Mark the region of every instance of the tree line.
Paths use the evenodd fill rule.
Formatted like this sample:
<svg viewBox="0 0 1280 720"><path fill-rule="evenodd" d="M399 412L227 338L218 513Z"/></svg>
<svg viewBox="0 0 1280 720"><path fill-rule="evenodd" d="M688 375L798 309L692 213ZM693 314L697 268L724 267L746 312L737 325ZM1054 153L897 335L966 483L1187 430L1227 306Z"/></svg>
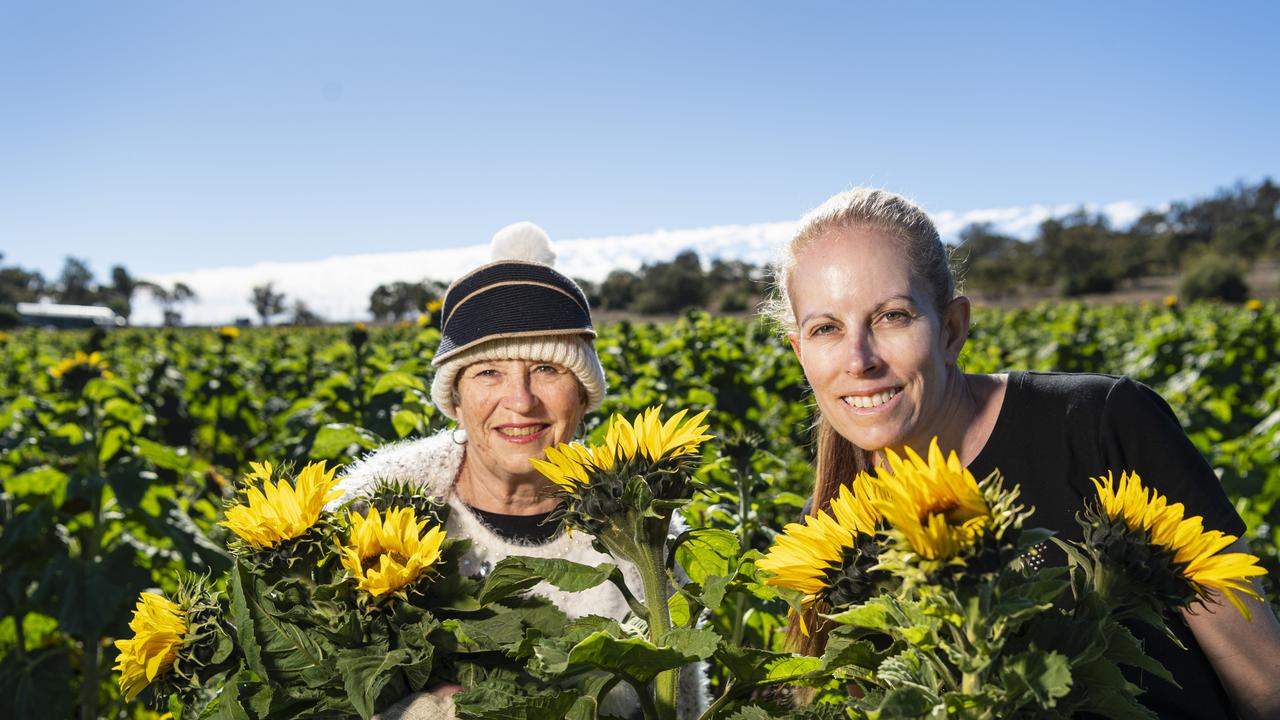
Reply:
<svg viewBox="0 0 1280 720"><path fill-rule="evenodd" d="M1045 291L1065 297L1111 292L1151 276L1179 275L1179 293L1188 299L1210 297L1239 302L1250 292L1244 280L1247 267L1259 261L1280 259L1280 188L1269 178L1255 184L1238 183L1207 198L1171 203L1167 208L1146 210L1130 227L1115 228L1104 214L1080 210L1043 221L1032 238L1020 239L999 232L990 224L973 224L963 229L952 252L960 262L967 292L995 299ZM673 314L695 307L729 313L751 310L767 291L768 269L744 261L715 259L706 265L694 250L685 250L671 260L647 264L636 271L615 270L598 283L578 279L594 308L646 315ZM161 307L166 325L182 324L181 307L197 298L191 288L180 282L168 287L134 278L122 264L111 267L108 280L98 281L84 260L68 257L60 274L52 279L15 265L0 265L0 328L18 323L15 303L45 300L65 304L106 306L128 320L138 293L147 292ZM415 317L441 296L448 283L437 279L385 283L371 293L368 309L376 321L396 321ZM253 288L250 300L263 325L281 318L293 324L318 324L325 321L300 300L291 302L269 282Z"/></svg>

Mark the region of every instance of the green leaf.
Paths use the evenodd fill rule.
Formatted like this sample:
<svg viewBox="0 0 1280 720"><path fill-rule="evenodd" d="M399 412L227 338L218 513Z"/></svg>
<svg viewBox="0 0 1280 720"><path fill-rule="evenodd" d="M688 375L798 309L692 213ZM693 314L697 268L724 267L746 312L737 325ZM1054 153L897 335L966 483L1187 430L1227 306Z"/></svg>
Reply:
<svg viewBox="0 0 1280 720"><path fill-rule="evenodd" d="M502 559L486 579L478 600L485 605L524 592L544 580L566 592L576 592L596 586L606 581L617 569L616 565L605 563L594 567L566 560L514 556Z"/></svg>
<svg viewBox="0 0 1280 720"><path fill-rule="evenodd" d="M688 657L704 660L712 655L717 648L721 639L720 635L711 629L697 629L675 628L661 638L662 645L670 647L682 653Z"/></svg>
<svg viewBox="0 0 1280 720"><path fill-rule="evenodd" d="M1065 696L1071 690L1072 678L1069 661L1065 656L1055 652L1044 652L1032 646L1028 651L1006 660L1002 673L1002 677L1006 688L1020 687L1031 693L1041 708L1053 708L1057 699Z"/></svg>
<svg viewBox="0 0 1280 720"><path fill-rule="evenodd" d="M382 394L396 390L415 390L425 392L427 387L422 380L415 376L403 371L391 371L383 374L379 377L370 393L370 397L375 397Z"/></svg>
<svg viewBox="0 0 1280 720"><path fill-rule="evenodd" d="M72 671L67 649L63 647L52 647L34 651L24 656L10 650L0 661L0 716L10 718L30 718L34 720L60 720L71 716L73 695L68 691L72 684Z"/></svg>
<svg viewBox="0 0 1280 720"><path fill-rule="evenodd" d="M303 627L282 618L283 613L270 598L272 593L281 598L279 591L270 589L240 561L233 567L231 580L238 584L234 590L230 587L233 622L250 668L262 676L285 685L310 680L310 684L315 685L315 676L332 673L331 650L323 637L315 633L313 627Z"/></svg>
<svg viewBox="0 0 1280 720"><path fill-rule="evenodd" d="M1107 641L1106 656L1118 663L1140 668L1176 686L1180 687L1171 674L1160 662L1146 654L1141 643L1129 629L1117 622L1109 621L1106 626L1104 637Z"/></svg>
<svg viewBox="0 0 1280 720"><path fill-rule="evenodd" d="M880 720L890 720L896 718L919 718L929 715L939 700L922 688L913 685L889 690L878 708Z"/></svg>
<svg viewBox="0 0 1280 720"><path fill-rule="evenodd" d="M128 430L120 427L110 427L102 433L98 456L99 462L105 464L115 456L121 449L131 436Z"/></svg>
<svg viewBox="0 0 1280 720"><path fill-rule="evenodd" d="M547 669L556 673L569 672L576 668L594 668L620 675L634 682L644 683L650 681L662 671L677 668L697 659L696 655L688 654L672 647L659 647L641 638L620 639L602 631L592 634L574 646L561 663L549 664Z"/></svg>
<svg viewBox="0 0 1280 720"><path fill-rule="evenodd" d="M48 466L39 466L13 476L4 480L4 488L6 492L16 496L47 495L54 506L59 506L64 502L68 480L67 474Z"/></svg>
<svg viewBox="0 0 1280 720"><path fill-rule="evenodd" d="M186 473L191 469L193 460L186 448L173 448L142 437L135 437L134 442L141 456L158 467L181 473Z"/></svg>
<svg viewBox="0 0 1280 720"><path fill-rule="evenodd" d="M834 615L828 616L830 620L836 623L862 628L887 632L890 627L890 612L884 600L877 598L866 603L852 607Z"/></svg>
<svg viewBox="0 0 1280 720"><path fill-rule="evenodd" d="M146 414L142 407L119 397L107 400L103 407L104 414L126 425L132 433L141 432L145 420Z"/></svg>
<svg viewBox="0 0 1280 720"><path fill-rule="evenodd" d="M675 592L668 599L668 610L671 622L673 626L683 626L688 624L692 618L693 607L687 595L683 592Z"/></svg>
<svg viewBox="0 0 1280 720"><path fill-rule="evenodd" d="M381 439L368 430L344 423L330 423L320 428L315 437L310 453L313 458L331 460L355 456L362 450L370 450L382 444Z"/></svg>
<svg viewBox="0 0 1280 720"><path fill-rule="evenodd" d="M729 576L711 575L706 578L703 588L702 600L706 607L714 611L720 607L728 587L734 579Z"/></svg>
<svg viewBox="0 0 1280 720"><path fill-rule="evenodd" d="M410 660L410 652L402 648L384 652L374 648L343 651L336 659L336 666L342 678L347 697L351 704L364 720L368 720L375 711L375 701L383 689L393 679L392 670Z"/></svg>
<svg viewBox="0 0 1280 720"><path fill-rule="evenodd" d="M727 530L719 529L700 528L682 533L675 542L675 550L676 560L692 581L704 585L708 576L715 575L732 577L735 573L735 562L740 551L740 545L737 536Z"/></svg>
<svg viewBox="0 0 1280 720"><path fill-rule="evenodd" d="M420 431L425 427L422 415L411 410L405 409L400 409L393 414L392 419L392 425L398 437L403 438Z"/></svg>

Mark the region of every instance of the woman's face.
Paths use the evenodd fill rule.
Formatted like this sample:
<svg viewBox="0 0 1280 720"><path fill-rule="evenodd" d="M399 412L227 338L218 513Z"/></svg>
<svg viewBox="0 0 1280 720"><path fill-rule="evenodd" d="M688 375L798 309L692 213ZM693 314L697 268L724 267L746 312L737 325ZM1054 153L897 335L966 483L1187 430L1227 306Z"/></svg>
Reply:
<svg viewBox="0 0 1280 720"><path fill-rule="evenodd" d="M475 362L458 375L458 422L467 432L466 461L479 464L484 471L499 478L527 477L535 472L528 460L543 457L547 447L570 440L587 407L578 380L572 372L557 364L522 360Z"/></svg>
<svg viewBox="0 0 1280 720"><path fill-rule="evenodd" d="M968 305L962 300L951 303L942 318L934 305L932 289L914 278L901 241L867 228L836 229L811 242L799 255L788 287L799 330L789 336L822 412L841 435L860 448L872 451L909 446L923 453L930 438L944 430L947 365L953 365L967 335Z"/></svg>

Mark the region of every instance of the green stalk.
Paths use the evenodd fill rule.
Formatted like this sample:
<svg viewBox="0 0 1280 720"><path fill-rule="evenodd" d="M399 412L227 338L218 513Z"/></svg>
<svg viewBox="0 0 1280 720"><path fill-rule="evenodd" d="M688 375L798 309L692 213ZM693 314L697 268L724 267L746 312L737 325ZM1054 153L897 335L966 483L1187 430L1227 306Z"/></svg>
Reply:
<svg viewBox="0 0 1280 720"><path fill-rule="evenodd" d="M649 629L650 641L656 645L662 645L662 639L672 630L667 597L668 586L665 575L665 529L669 524L669 518L664 518L653 523L662 525L662 531L649 533L650 538L660 538L656 541L638 546L635 559L642 581L645 603L649 610ZM654 680L655 708L659 720L675 720L679 669L663 670Z"/></svg>

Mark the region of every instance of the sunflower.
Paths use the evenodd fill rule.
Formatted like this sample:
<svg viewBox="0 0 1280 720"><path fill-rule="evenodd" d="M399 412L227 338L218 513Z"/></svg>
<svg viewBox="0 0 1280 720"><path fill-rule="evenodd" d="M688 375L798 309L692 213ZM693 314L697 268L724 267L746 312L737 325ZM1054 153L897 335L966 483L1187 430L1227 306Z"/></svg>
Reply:
<svg viewBox="0 0 1280 720"><path fill-rule="evenodd" d="M158 676L172 668L185 637L188 627L185 615L178 604L154 593L142 592L129 627L134 633L134 638L116 641L115 645L119 651L115 668L120 674L120 687L126 701L131 701Z"/></svg>
<svg viewBox="0 0 1280 720"><path fill-rule="evenodd" d="M659 406L654 406L640 413L630 422L621 415L615 415L611 418L603 444L589 447L580 443L564 443L546 450L546 460L530 460L535 469L566 491L572 492L589 483L593 471L609 471L639 458L655 463L668 459L678 458L695 453L700 445L714 436L704 434L709 426L702 424L710 410L706 410L686 419L687 410L679 411L664 423L661 419Z"/></svg>
<svg viewBox="0 0 1280 720"><path fill-rule="evenodd" d="M970 472L961 463L955 452L944 458L936 437L930 443L927 462L910 448L906 448L906 459L889 450L885 450L890 467L878 469L873 503L890 525L900 533L915 553L926 560L948 560L974 544L986 530L992 518L991 510L981 488Z"/></svg>
<svg viewBox="0 0 1280 720"><path fill-rule="evenodd" d="M1260 312L1263 307L1262 301L1256 298L1248 300L1245 304L1245 308L1252 312Z"/></svg>
<svg viewBox="0 0 1280 720"><path fill-rule="evenodd" d="M808 605L820 600L827 600L834 606L849 604L854 598L845 595L859 595L870 578L866 578L869 563L858 563L859 556L875 551L866 542L874 538L880 517L868 493L872 490L865 475L854 481L853 488L842 485L830 504L830 512L822 511L805 517L804 523L789 523L776 539L764 557L756 562L757 569L773 574L762 582L767 585L789 588L805 594L801 604ZM857 587L855 592L835 592L850 585Z"/></svg>
<svg viewBox="0 0 1280 720"><path fill-rule="evenodd" d="M572 492L579 487L586 485L590 482L589 472L600 467L593 448L577 443L563 443L554 447L548 447L545 452L546 459L530 459L531 463L536 470L565 491Z"/></svg>
<svg viewBox="0 0 1280 720"><path fill-rule="evenodd" d="M219 338L224 342L229 342L239 337L240 333L240 328L233 326L224 326L219 329L218 334Z"/></svg>
<svg viewBox="0 0 1280 720"><path fill-rule="evenodd" d="M1265 574L1265 570L1257 565L1258 558L1245 552L1220 553L1238 538L1215 530L1205 530L1201 516L1184 517L1185 509L1181 503L1169 504L1166 498L1155 490L1144 487L1137 473L1123 473L1117 483L1110 472L1105 478L1092 478L1101 509L1109 518L1119 521L1131 531L1139 533L1151 544L1169 553L1175 575L1190 586L1191 592L1202 598L1209 598L1211 589L1221 592L1246 619L1252 614L1239 596L1243 594L1261 600L1260 595L1247 578ZM1106 533L1095 537L1109 537Z"/></svg>
<svg viewBox="0 0 1280 720"><path fill-rule="evenodd" d="M82 374L89 377L111 377L108 365L99 352L95 352L87 354L82 351L77 351L72 358L65 358L49 369L50 375L57 379L61 379L78 374Z"/></svg>
<svg viewBox="0 0 1280 720"><path fill-rule="evenodd" d="M226 520L220 524L230 529L250 546L260 549L269 548L279 543L302 535L316 523L325 504L341 496L341 492L335 489L337 481L334 477L336 468L326 471L323 462L309 463L299 474L293 486L283 479L276 483L270 481L274 468L268 463L251 463L252 472L246 476L246 480L259 482L262 486L252 485L246 493L247 501L232 507L226 511Z"/></svg>
<svg viewBox="0 0 1280 720"><path fill-rule="evenodd" d="M394 592L420 579L441 557L440 548L447 532L438 526L433 527L424 534L427 520L418 520L412 507L405 507L388 511L383 517L375 506L365 517L353 512L349 517L350 529L348 544L339 548L342 563L356 580L359 587L375 597Z"/></svg>

